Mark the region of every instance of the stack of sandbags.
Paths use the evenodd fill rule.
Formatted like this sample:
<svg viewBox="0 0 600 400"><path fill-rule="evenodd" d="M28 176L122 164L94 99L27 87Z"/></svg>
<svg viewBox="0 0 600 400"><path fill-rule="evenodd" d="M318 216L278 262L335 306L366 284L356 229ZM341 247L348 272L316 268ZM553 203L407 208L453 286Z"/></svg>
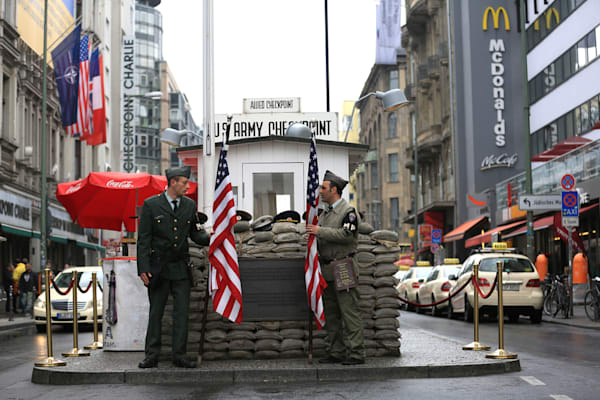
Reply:
<svg viewBox="0 0 600 400"><path fill-rule="evenodd" d="M264 230L256 231L250 230L250 226L242 223L247 221L241 221L236 224L234 228L238 253L239 257L268 258L304 258L306 252L305 225L288 222L277 222L273 224L271 230Z"/></svg>

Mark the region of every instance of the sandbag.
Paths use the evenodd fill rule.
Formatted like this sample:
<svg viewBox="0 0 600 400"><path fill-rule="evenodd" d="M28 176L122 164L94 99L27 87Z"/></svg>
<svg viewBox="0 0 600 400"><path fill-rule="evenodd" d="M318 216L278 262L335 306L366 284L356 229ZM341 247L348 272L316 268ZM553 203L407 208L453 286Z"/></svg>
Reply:
<svg viewBox="0 0 600 400"><path fill-rule="evenodd" d="M277 331L270 330L266 329L260 329L255 333L255 337L257 340L262 339L282 340L283 338L279 332Z"/></svg>
<svg viewBox="0 0 600 400"><path fill-rule="evenodd" d="M237 350L231 350L227 353L231 359L238 359L249 360L254 358L254 356L253 352L249 351Z"/></svg>
<svg viewBox="0 0 600 400"><path fill-rule="evenodd" d="M375 333L375 340L379 341L380 340L397 340L400 336L399 332L397 330L391 329L385 329L379 330L378 328Z"/></svg>
<svg viewBox="0 0 600 400"><path fill-rule="evenodd" d="M254 355L255 355L255 358L260 359L275 359L280 357L280 352L278 351L266 350L262 350L260 351L256 351Z"/></svg>
<svg viewBox="0 0 600 400"><path fill-rule="evenodd" d="M253 351L255 346L254 342L251 340L241 339L237 339L239 340L233 340L229 342L229 350L231 351L236 350L240 350Z"/></svg>
<svg viewBox="0 0 600 400"><path fill-rule="evenodd" d="M375 267L375 271L373 274L376 278L386 276L392 276L398 271L398 267L393 264L377 264Z"/></svg>
<svg viewBox="0 0 600 400"><path fill-rule="evenodd" d="M268 350L273 351L280 351L281 349L281 343L279 340L267 339L260 339L262 340L257 340L255 344L255 351L264 351Z"/></svg>
<svg viewBox="0 0 600 400"><path fill-rule="evenodd" d="M250 230L250 225L249 221L238 221L234 226L234 231L235 233L239 233L246 232Z"/></svg>
<svg viewBox="0 0 600 400"><path fill-rule="evenodd" d="M383 240L387 241L398 242L398 233L393 231L387 230L376 230L378 231L374 231L369 234L370 238L378 240Z"/></svg>
<svg viewBox="0 0 600 400"><path fill-rule="evenodd" d="M284 243L276 245L271 251L276 252L274 253L289 252L297 252L301 251L303 248L302 244L290 242L288 243Z"/></svg>
<svg viewBox="0 0 600 400"><path fill-rule="evenodd" d="M377 246L371 251L375 254L383 254L390 253L397 254L401 251L400 247L396 246L390 246L380 245L382 246Z"/></svg>
<svg viewBox="0 0 600 400"><path fill-rule="evenodd" d="M360 222L359 225L358 229L360 234L368 235L374 231L374 230L373 226L366 222Z"/></svg>
<svg viewBox="0 0 600 400"><path fill-rule="evenodd" d="M302 236L297 233L294 231L295 232L282 233L275 235L273 239L274 242L279 244L282 243L298 243L301 239L302 241Z"/></svg>
<svg viewBox="0 0 600 400"><path fill-rule="evenodd" d="M289 338L292 339L303 339L304 337L304 330L302 329L294 328L290 328L288 329L284 329L280 330L280 334L284 339L284 340Z"/></svg>
<svg viewBox="0 0 600 400"><path fill-rule="evenodd" d="M374 324L375 326L378 330L395 330L399 328L399 321L395 318L379 318L377 319L376 319Z"/></svg>
<svg viewBox="0 0 600 400"><path fill-rule="evenodd" d="M373 284L376 288L383 287L395 287L395 285L399 282L392 276L386 276L382 277L379 277L375 280Z"/></svg>
<svg viewBox="0 0 600 400"><path fill-rule="evenodd" d="M259 243L271 241L273 240L274 236L273 232L269 231L263 231L259 232L255 232L254 241L255 243ZM253 241L251 239L251 241L249 243Z"/></svg>
<svg viewBox="0 0 600 400"><path fill-rule="evenodd" d="M393 287L383 287L375 289L375 296L376 298L387 297L397 296L398 295L397 290Z"/></svg>
<svg viewBox="0 0 600 400"><path fill-rule="evenodd" d="M386 263L393 263L397 261L398 261L398 257L396 253L383 253L381 254L377 254L375 257L375 261L377 264Z"/></svg>
<svg viewBox="0 0 600 400"><path fill-rule="evenodd" d="M273 224L272 231L275 235L282 233L290 232L297 233L296 223L290 222L277 222Z"/></svg>
<svg viewBox="0 0 600 400"><path fill-rule="evenodd" d="M400 311L398 309L388 308L383 308L376 310L374 315L375 319L388 318L396 318L400 315Z"/></svg>
<svg viewBox="0 0 600 400"><path fill-rule="evenodd" d="M286 351L302 349L303 347L303 340L298 339L294 339L288 338L289 339L284 339L281 343L281 352L286 352Z"/></svg>

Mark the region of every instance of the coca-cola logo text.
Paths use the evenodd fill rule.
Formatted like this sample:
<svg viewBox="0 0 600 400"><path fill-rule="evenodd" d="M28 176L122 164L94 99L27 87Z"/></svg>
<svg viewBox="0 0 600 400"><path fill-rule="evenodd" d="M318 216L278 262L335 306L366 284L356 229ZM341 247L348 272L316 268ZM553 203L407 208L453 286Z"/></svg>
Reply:
<svg viewBox="0 0 600 400"><path fill-rule="evenodd" d="M81 182L80 182L75 185L67 189L66 194L70 194L74 192L79 190L81 187Z"/></svg>
<svg viewBox="0 0 600 400"><path fill-rule="evenodd" d="M130 188L134 188L133 182L131 181L117 181L111 180L106 183L106 187L109 188L125 189Z"/></svg>

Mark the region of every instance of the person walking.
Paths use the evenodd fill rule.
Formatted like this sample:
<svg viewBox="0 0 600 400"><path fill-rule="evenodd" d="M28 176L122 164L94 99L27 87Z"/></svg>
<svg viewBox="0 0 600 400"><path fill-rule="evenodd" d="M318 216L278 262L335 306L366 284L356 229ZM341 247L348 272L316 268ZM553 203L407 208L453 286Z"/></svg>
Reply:
<svg viewBox="0 0 600 400"><path fill-rule="evenodd" d="M25 257L20 261L17 260L16 266L13 272L13 280L14 298L19 297L19 289L18 287L20 280L21 275L26 271L26 265L28 262L28 258ZM13 312L18 313L16 306ZM21 312L25 312L22 309ZM20 304L20 300L18 303Z"/></svg>
<svg viewBox="0 0 600 400"><path fill-rule="evenodd" d="M36 274L32 270L32 265L28 263L26 266L26 271L20 276L18 288L19 292L19 297L22 313L32 313L33 303L33 295L36 290L37 286L37 281Z"/></svg>
<svg viewBox="0 0 600 400"><path fill-rule="evenodd" d="M140 368L157 368L161 345L161 335L162 319L169 292L174 298L173 318L172 361L176 367L195 368L197 363L186 358L186 351L188 332L188 314L191 285L191 271L188 266L189 259L188 248L188 236L197 244L208 246L210 237L197 222L196 205L192 200L184 196L189 187L188 179L192 168L186 167L166 169L166 174L168 185L167 189L159 195L144 200L139 225L137 245L137 258L138 274L143 282L147 286L150 305L148 325L145 343L145 359L138 364Z"/></svg>
<svg viewBox="0 0 600 400"><path fill-rule="evenodd" d="M356 365L365 363L365 354L363 330L363 325L359 307L360 296L357 286L341 290L336 289L334 265L336 261L348 260L351 264L355 275L354 279L356 284L358 277L358 266L353 258L358 244L358 234L359 216L355 209L342 198L342 191L348 182L331 172L326 171L320 190L321 199L330 206L320 215L318 225L308 224L306 230L307 234L314 234L317 238L319 258L323 276L329 286L323 291L323 301L327 332L329 339L328 357L319 360L320 363L341 363L345 365Z"/></svg>

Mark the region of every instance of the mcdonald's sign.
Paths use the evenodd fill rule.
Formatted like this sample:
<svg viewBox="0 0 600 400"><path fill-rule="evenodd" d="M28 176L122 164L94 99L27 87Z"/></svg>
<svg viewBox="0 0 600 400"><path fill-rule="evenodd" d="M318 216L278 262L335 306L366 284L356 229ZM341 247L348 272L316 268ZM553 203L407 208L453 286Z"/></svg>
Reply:
<svg viewBox="0 0 600 400"><path fill-rule="evenodd" d="M548 9L545 13L546 19L546 28L550 30L552 16L554 15L557 26L560 22L559 12L553 7ZM539 17L534 23L534 30L538 31L540 26L539 21Z"/></svg>
<svg viewBox="0 0 600 400"><path fill-rule="evenodd" d="M500 14L502 13L504 17L504 23L506 31L510 31L510 26L508 14L505 8L501 6L496 9L490 6L486 8L483 14L482 26L484 31L487 31L488 19L490 13L492 14L493 24L494 29L499 29L499 22Z"/></svg>

